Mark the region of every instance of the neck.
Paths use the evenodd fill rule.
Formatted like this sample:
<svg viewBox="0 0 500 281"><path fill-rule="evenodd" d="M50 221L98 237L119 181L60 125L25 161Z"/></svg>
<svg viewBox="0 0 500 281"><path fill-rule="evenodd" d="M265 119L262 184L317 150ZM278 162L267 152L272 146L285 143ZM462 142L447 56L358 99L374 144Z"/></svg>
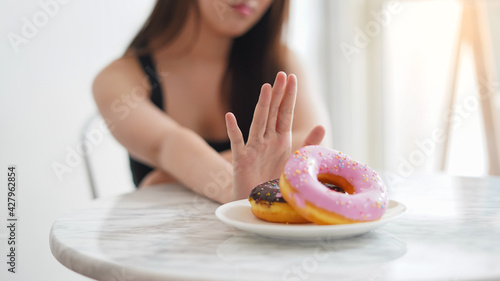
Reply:
<svg viewBox="0 0 500 281"><path fill-rule="evenodd" d="M206 25L196 19L196 12L191 10L184 26L177 37L167 46L158 51L172 58L185 58L190 60L215 61L226 61L233 41L233 38L219 34Z"/></svg>

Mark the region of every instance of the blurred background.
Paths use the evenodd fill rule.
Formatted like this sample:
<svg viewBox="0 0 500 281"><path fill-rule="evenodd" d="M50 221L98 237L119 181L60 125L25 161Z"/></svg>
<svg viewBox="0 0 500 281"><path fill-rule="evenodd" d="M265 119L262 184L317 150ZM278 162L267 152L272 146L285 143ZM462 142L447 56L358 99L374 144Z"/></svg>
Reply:
<svg viewBox="0 0 500 281"><path fill-rule="evenodd" d="M500 173L494 166L499 157L496 134L500 115L499 81L500 51L500 1L484 1L434 0L430 1L334 0L292 0L287 42L298 55L307 71L307 78L329 109L333 146L382 172L388 184L422 173L444 173L474 177ZM2 0L0 4L0 166L5 180L7 165L16 164L19 173L18 186L18 274L7 274L5 263L0 270L0 280L89 280L65 268L53 258L49 246L49 233L52 223L71 208L81 207L93 199L82 155L87 151L91 161L99 196L109 196L133 190L125 152L95 118L96 108L91 93L91 84L96 74L106 65L120 55L148 16L154 4L154 0L103 1L60 0ZM0 227L0 257L7 253L6 227ZM0 194L0 217L7 217L6 188ZM479 8L464 19L464 3L479 4ZM84 126L94 137L82 136ZM460 40L471 43L458 48ZM491 114L485 114L485 107L489 108ZM448 131L449 139L442 137Z"/></svg>

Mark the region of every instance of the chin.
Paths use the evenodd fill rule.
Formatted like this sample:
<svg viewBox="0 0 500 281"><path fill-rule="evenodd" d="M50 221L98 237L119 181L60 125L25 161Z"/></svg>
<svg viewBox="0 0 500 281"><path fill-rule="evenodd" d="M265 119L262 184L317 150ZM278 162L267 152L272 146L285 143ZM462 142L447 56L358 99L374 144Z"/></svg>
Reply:
<svg viewBox="0 0 500 281"><path fill-rule="evenodd" d="M221 34L228 37L235 38L242 36L250 30L253 26L254 25L246 26L239 26L235 24L235 25L224 27L226 28L221 28L217 31Z"/></svg>
<svg viewBox="0 0 500 281"><path fill-rule="evenodd" d="M234 17L232 18L228 18L224 21L216 22L212 22L211 25L214 30L221 35L230 37L234 38L239 37L243 35L253 28L260 18L261 17L255 18L242 18Z"/></svg>

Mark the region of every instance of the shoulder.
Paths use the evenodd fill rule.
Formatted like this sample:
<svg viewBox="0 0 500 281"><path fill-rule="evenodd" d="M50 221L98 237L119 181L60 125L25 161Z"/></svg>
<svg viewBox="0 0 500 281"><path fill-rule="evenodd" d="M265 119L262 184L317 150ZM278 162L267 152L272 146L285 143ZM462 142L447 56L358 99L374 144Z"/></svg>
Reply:
<svg viewBox="0 0 500 281"><path fill-rule="evenodd" d="M289 46L285 45L281 45L280 51L283 55L283 59L284 67L285 67L287 71L293 71L301 68L301 64L300 59L296 52L292 50Z"/></svg>
<svg viewBox="0 0 500 281"><path fill-rule="evenodd" d="M92 87L94 98L98 101L131 88L141 83L143 74L141 69L135 57L133 56L126 56L117 59L110 63L99 72L94 79Z"/></svg>
<svg viewBox="0 0 500 281"><path fill-rule="evenodd" d="M295 51L294 51L286 45L282 45L280 50L283 55L283 63L284 69L286 73L292 73L296 75L299 79L303 77L304 75L304 70L303 65L300 58Z"/></svg>

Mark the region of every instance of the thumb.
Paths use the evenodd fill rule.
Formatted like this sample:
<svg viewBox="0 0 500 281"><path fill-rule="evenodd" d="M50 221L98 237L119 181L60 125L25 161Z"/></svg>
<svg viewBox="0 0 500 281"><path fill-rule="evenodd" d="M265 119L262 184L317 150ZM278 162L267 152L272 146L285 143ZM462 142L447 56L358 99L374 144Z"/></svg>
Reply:
<svg viewBox="0 0 500 281"><path fill-rule="evenodd" d="M316 145L320 144L324 137L326 132L324 127L320 125L318 125L312 129L306 138L302 146L315 145Z"/></svg>

